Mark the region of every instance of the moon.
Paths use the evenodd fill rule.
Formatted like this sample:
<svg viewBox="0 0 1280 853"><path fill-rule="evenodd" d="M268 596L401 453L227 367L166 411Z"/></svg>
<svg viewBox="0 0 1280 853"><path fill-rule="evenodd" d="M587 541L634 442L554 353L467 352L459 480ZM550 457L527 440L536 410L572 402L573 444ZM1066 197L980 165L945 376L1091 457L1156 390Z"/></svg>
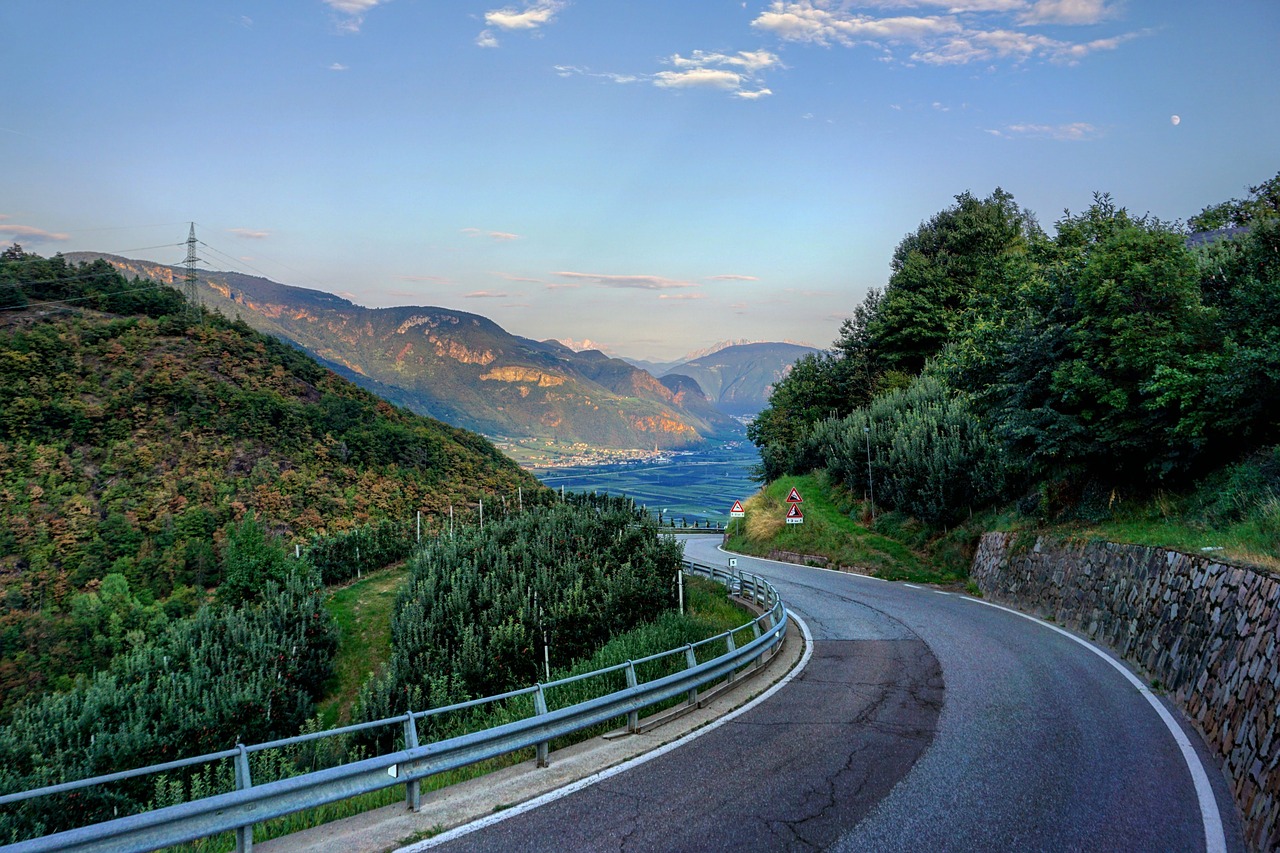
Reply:
<svg viewBox="0 0 1280 853"><path fill-rule="evenodd" d="M1180 124L1181 119L1180 116L1175 114L1171 116L1170 120L1172 125L1176 126Z"/></svg>

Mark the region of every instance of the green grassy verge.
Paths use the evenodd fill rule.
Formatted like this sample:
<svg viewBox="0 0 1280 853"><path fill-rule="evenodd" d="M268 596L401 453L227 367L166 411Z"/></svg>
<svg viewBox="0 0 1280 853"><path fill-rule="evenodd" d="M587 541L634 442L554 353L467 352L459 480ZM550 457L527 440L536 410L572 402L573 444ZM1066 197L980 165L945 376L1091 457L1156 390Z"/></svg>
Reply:
<svg viewBox="0 0 1280 853"><path fill-rule="evenodd" d="M1186 496L1160 495L1150 500L1118 502L1108 519L1093 521L1071 521L1042 524L1008 513L996 519L990 529L1067 538L1098 540L1162 548L1234 563L1254 565L1280 573L1280 505L1261 508L1246 518L1217 523L1194 517L1186 505L1193 499Z"/></svg>
<svg viewBox="0 0 1280 853"><path fill-rule="evenodd" d="M1280 571L1280 499L1265 489L1238 489L1234 483L1208 484L1186 494L1161 493L1149 498L1119 499L1092 510L1098 518L1046 521L1021 514L1011 505L976 514L955 527L938 531L898 512L879 512L872 524L868 504L831 485L822 471L811 475L780 478L746 502L747 518L730 524L727 548L760 557L780 550L826 558L832 566L854 566L882 578L932 583L957 583L966 578L979 535L994 530L1069 539L1088 539L1157 547ZM804 524L785 525L786 498L794 486L803 496Z"/></svg>
<svg viewBox="0 0 1280 853"><path fill-rule="evenodd" d="M340 631L339 642L334 668L334 674L327 686L326 697L319 705L318 712L322 729L349 724L351 712L361 686L389 658L391 647L391 617L397 594L408 578L408 568L402 565L367 574L364 578L332 592L326 604Z"/></svg>
<svg viewBox="0 0 1280 853"><path fill-rule="evenodd" d="M948 584L965 579L978 529L973 525L937 533L899 513L880 513L871 523L869 507L832 485L821 472L805 476L788 476L776 480L746 502L747 517L730 525L728 549L764 557L777 550L826 558L832 567L853 567L886 579ZM799 490L802 499L803 524L786 524L787 498L792 488Z"/></svg>

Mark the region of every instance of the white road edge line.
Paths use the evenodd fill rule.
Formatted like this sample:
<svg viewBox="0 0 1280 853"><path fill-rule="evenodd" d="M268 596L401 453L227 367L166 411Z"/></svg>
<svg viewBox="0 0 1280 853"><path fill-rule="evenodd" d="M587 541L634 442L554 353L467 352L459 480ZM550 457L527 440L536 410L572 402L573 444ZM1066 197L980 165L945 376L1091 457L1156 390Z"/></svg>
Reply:
<svg viewBox="0 0 1280 853"><path fill-rule="evenodd" d="M902 586L913 589L917 589L918 590L923 588L919 586L909 583L904 582Z"/></svg>
<svg viewBox="0 0 1280 853"><path fill-rule="evenodd" d="M659 757L712 731L740 716L773 696L803 671L812 657L813 637L806 623L797 615L788 611L788 616L799 626L805 642L805 650L798 664L773 686L746 704L710 723L656 749L510 808L478 819L428 839L398 849L395 853L418 853L545 805Z"/></svg>
<svg viewBox="0 0 1280 853"><path fill-rule="evenodd" d="M816 566L810 566L782 561L735 552L727 551L723 546L717 545L717 550L724 554L785 566L829 572L849 577L858 578L880 582L887 583L886 579L870 575Z"/></svg>
<svg viewBox="0 0 1280 853"><path fill-rule="evenodd" d="M966 596L965 599L1004 611L1029 620L1057 632L1094 653L1108 663L1130 682L1157 712L1178 745L1192 778L1199 802L1204 828L1206 849L1207 853L1226 853L1227 847L1223 823L1207 772L1194 748L1181 727L1169 711L1141 680L1115 658L1098 646L1059 627L1038 618L1002 605Z"/></svg>

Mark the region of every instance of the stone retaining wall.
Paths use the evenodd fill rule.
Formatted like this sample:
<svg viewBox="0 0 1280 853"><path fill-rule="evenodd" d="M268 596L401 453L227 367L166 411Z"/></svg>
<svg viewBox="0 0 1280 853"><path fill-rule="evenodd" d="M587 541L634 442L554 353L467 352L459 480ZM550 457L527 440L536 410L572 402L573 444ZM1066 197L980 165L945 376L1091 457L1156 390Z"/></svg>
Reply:
<svg viewBox="0 0 1280 853"><path fill-rule="evenodd" d="M1280 849L1280 729L1277 724L1277 698L1280 682L1280 577L1261 570L1237 567L1162 549L1100 542L1050 540L990 532L981 538L970 575L984 595L1086 634L1144 670L1150 680L1167 690L1221 757L1245 822L1246 839L1253 850L1268 851Z"/></svg>
<svg viewBox="0 0 1280 853"><path fill-rule="evenodd" d="M866 569L851 566L833 565L831 560L825 556L815 555L808 555L796 552L774 549L769 551L766 558L776 561L821 568L827 568L855 574L868 574Z"/></svg>

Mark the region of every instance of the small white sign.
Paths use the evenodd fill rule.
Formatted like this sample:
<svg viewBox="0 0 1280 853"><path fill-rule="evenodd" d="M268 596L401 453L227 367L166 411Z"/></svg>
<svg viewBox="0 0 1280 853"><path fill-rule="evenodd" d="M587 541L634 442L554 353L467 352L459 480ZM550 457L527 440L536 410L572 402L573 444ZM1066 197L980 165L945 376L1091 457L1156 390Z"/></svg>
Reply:
<svg viewBox="0 0 1280 853"><path fill-rule="evenodd" d="M737 558L729 558L729 568L736 568L737 564Z"/></svg>
<svg viewBox="0 0 1280 853"><path fill-rule="evenodd" d="M387 768L388 775L394 778L398 778L398 764L394 764Z"/></svg>
<svg viewBox="0 0 1280 853"><path fill-rule="evenodd" d="M745 511L741 501L735 501L731 508L730 513L730 518L740 518L745 517Z"/></svg>

